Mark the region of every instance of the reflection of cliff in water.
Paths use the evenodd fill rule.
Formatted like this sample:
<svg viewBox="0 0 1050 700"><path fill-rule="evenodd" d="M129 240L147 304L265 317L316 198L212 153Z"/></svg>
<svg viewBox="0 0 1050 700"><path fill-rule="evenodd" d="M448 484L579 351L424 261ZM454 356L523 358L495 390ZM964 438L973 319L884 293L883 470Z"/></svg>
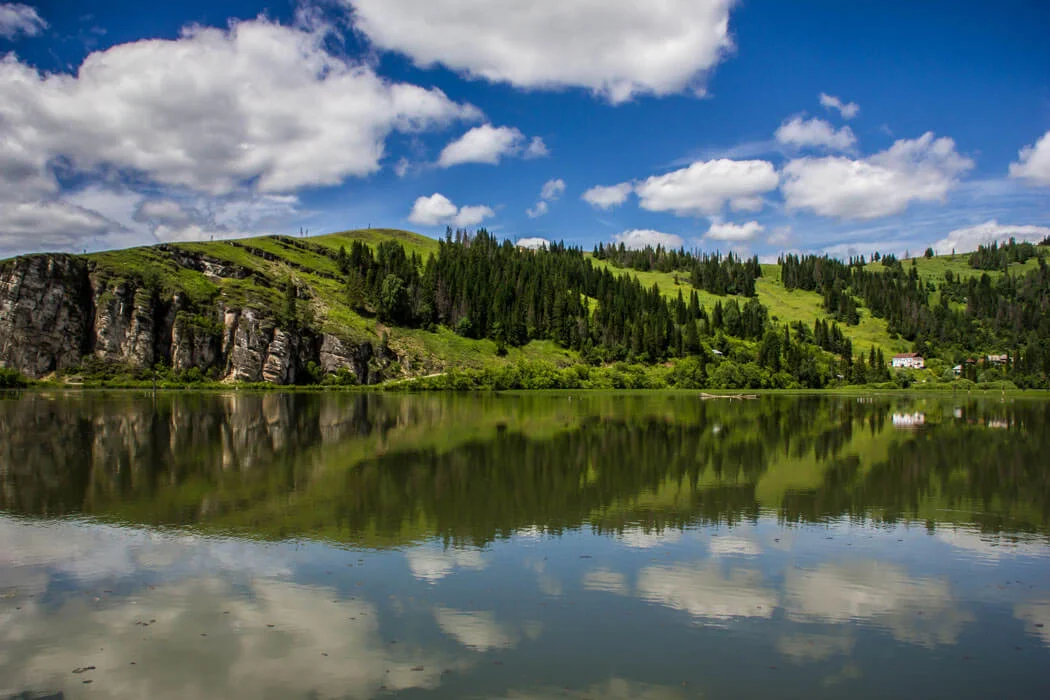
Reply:
<svg viewBox="0 0 1050 700"><path fill-rule="evenodd" d="M1050 473L1043 467L1050 441L1050 405L1040 402L951 404L901 399L871 402L831 397L767 397L754 402L702 402L688 396L427 396L259 394L145 396L126 394L36 395L0 403L0 508L37 517L83 513L109 520L162 525L199 525L205 529L271 538L298 536L380 545L432 536L481 543L533 525L553 532L588 525L603 531L753 520L765 509L788 521L812 522L845 515L885 521L974 522L989 530L1048 531ZM893 430L892 415L925 415L925 425L909 431Z"/></svg>

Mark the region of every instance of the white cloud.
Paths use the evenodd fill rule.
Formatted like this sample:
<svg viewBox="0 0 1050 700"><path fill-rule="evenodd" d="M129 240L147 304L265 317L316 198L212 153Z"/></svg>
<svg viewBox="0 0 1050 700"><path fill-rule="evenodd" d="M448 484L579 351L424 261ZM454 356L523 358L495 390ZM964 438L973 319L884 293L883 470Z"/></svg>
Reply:
<svg viewBox="0 0 1050 700"><path fill-rule="evenodd" d="M152 227L118 218L83 203L83 193L62 194L55 173L81 176L90 183L129 181L152 198L178 201L203 195L216 199L197 208L207 218L251 204L265 210L279 200L302 187L338 184L347 178L378 171L388 137L395 132L411 133L481 117L476 108L451 101L440 91L381 79L369 66L349 61L324 49L329 28L314 22L310 28L288 27L260 19L231 24L226 30L190 26L176 40L141 40L89 54L75 74L43 74L11 54L0 60L0 123L4 123L4 138L0 142L0 228L10 249L77 248L96 241L103 246L145 242ZM223 233L231 227L216 220L178 233L177 238ZM119 198L143 200L147 196L121 190ZM85 189L101 191L115 186L90 184ZM93 201L105 203L105 197L94 192Z"/></svg>
<svg viewBox="0 0 1050 700"><path fill-rule="evenodd" d="M514 635L497 622L493 613L486 611L463 611L446 608L436 608L434 612L435 620L443 632L457 640L464 646L475 651L483 652L493 649L504 649L514 646L516 640Z"/></svg>
<svg viewBox="0 0 1050 700"><path fill-rule="evenodd" d="M540 237L527 237L518 240L516 244L517 247L535 250L535 249L546 248L550 245L547 239Z"/></svg>
<svg viewBox="0 0 1050 700"><path fill-rule="evenodd" d="M971 615L960 608L946 580L927 578L913 578L897 567L881 562L870 561L846 565L826 564L809 571L789 571L784 584L785 606L788 618L797 621L844 623L858 620L867 621L886 629L898 640L928 646L955 642L965 623L973 620Z"/></svg>
<svg viewBox="0 0 1050 700"><path fill-rule="evenodd" d="M845 126L837 130L828 122L818 118L804 119L799 115L783 123L775 133L776 140L780 143L801 148L810 147L818 147L838 151L848 151L856 144L856 138L850 127Z"/></svg>
<svg viewBox="0 0 1050 700"><path fill-rule="evenodd" d="M415 577L433 584L449 575L457 569L480 570L484 569L487 564L479 551L470 549L444 549L426 546L421 546L408 550L405 555L410 571Z"/></svg>
<svg viewBox="0 0 1050 700"><path fill-rule="evenodd" d="M422 225L432 226L450 222L453 217L458 213L458 208L446 197L437 192L428 197L422 196L415 201L408 221Z"/></svg>
<svg viewBox="0 0 1050 700"><path fill-rule="evenodd" d="M623 0L535 0L525 3L494 3L489 0L343 0L353 8L353 22L377 47L406 54L421 68L439 64L472 77L528 88L584 87L616 104L643 94L666 95L691 89L702 94L705 74L722 60L732 46L728 23L733 0L665 0L657 4Z"/></svg>
<svg viewBox="0 0 1050 700"><path fill-rule="evenodd" d="M1018 161L1010 164L1009 169L1010 177L1024 179L1035 185L1050 186L1050 132L1046 132L1033 146L1026 146L1019 151Z"/></svg>
<svg viewBox="0 0 1050 700"><path fill-rule="evenodd" d="M625 182L609 186L594 186L583 193L582 199L597 208L605 210L621 205L624 203L633 190L633 183Z"/></svg>
<svg viewBox="0 0 1050 700"><path fill-rule="evenodd" d="M546 181L541 190L541 199L551 201L557 200L566 190L566 185L563 179L557 178Z"/></svg>
<svg viewBox="0 0 1050 700"><path fill-rule="evenodd" d="M565 192L566 186L563 179L557 178L546 181L541 189L540 198L534 207L526 210L527 215L531 218L536 218L545 215L549 210L549 202L556 201Z"/></svg>
<svg viewBox="0 0 1050 700"><path fill-rule="evenodd" d="M791 160L783 169L784 182L781 187L788 209L808 209L819 215L849 219L870 219L900 213L912 202L929 202L944 201L948 191L956 185L958 176L973 168L973 161L957 152L954 141L948 137L936 138L930 131L917 139L897 141L888 149L864 159L854 160L837 156Z"/></svg>
<svg viewBox="0 0 1050 700"><path fill-rule="evenodd" d="M410 222L426 226L448 225L465 226L471 226L479 224L486 218L493 217L495 213L489 206L479 205L458 207L442 194L435 193L430 196L420 196L415 202L408 218Z"/></svg>
<svg viewBox="0 0 1050 700"><path fill-rule="evenodd" d="M765 230L764 226L755 221L750 221L743 224L725 223L713 223L707 232L704 237L711 240L716 240L738 242L749 241Z"/></svg>
<svg viewBox="0 0 1050 700"><path fill-rule="evenodd" d="M860 110L859 105L853 102L845 103L837 97L821 92L819 96L820 104L826 109L832 109L837 110L844 119L851 119L857 115Z"/></svg>
<svg viewBox="0 0 1050 700"><path fill-rule="evenodd" d="M624 575L608 569L597 569L587 572L583 577L582 582L583 588L587 590L613 593L621 595L627 595L628 591Z"/></svg>
<svg viewBox="0 0 1050 700"><path fill-rule="evenodd" d="M111 223L96 213L59 201L10 203L0 206L0 230L4 231L0 242L0 254L5 256L22 253L28 246L35 250L64 251L78 251L86 241L105 234L110 228Z"/></svg>
<svg viewBox="0 0 1050 700"><path fill-rule="evenodd" d="M645 529L640 527L628 528L622 533L620 538L623 544L632 548L646 549L659 547L668 544L672 544L679 541L682 534L680 530L665 528L661 531L653 529ZM637 246L633 246L625 241L627 248L649 245L655 246L660 240L649 243L643 243ZM678 245L672 247L679 247Z"/></svg>
<svg viewBox="0 0 1050 700"><path fill-rule="evenodd" d="M191 213L178 203L169 199L160 199L158 200L144 200L137 208L135 216L142 221L153 221L164 224L179 225L188 224L193 218Z"/></svg>
<svg viewBox="0 0 1050 700"><path fill-rule="evenodd" d="M30 36L37 36L50 25L40 17L35 8L19 3L2 3L0 7L0 36L10 40L20 33Z"/></svg>
<svg viewBox="0 0 1050 700"><path fill-rule="evenodd" d="M1038 242L1050 236L1050 227L1031 225L1002 225L993 219L982 224L954 230L948 233L946 237L939 240L933 246L939 254L947 254L954 250L960 253L976 250L980 245L989 244L994 241L1002 242L1014 238L1020 241L1027 241Z"/></svg>
<svg viewBox="0 0 1050 700"><path fill-rule="evenodd" d="M494 127L488 123L469 130L462 136L446 145L438 159L438 166L445 168L466 163L498 164L502 158L514 156L522 154L525 137L519 129L511 127ZM535 138L526 151L534 152ZM541 150L546 154L546 149L544 145ZM538 142L542 147L542 139Z"/></svg>
<svg viewBox="0 0 1050 700"><path fill-rule="evenodd" d="M614 242L618 244L622 243L627 249L642 249L648 246L656 247L660 245L667 249L678 249L684 245L684 240L680 236L647 229L631 229L613 236Z"/></svg>
<svg viewBox="0 0 1050 700"><path fill-rule="evenodd" d="M530 218L537 218L546 214L549 210L549 204L545 201L541 200L536 203L536 205L526 210L527 216Z"/></svg>
<svg viewBox="0 0 1050 700"><path fill-rule="evenodd" d="M533 137L524 152L523 157L528 160L529 159L542 158L550 155L550 151L541 137Z"/></svg>
<svg viewBox="0 0 1050 700"><path fill-rule="evenodd" d="M351 63L324 50L326 31L286 27L261 19L233 24L228 30L188 27L178 40L143 40L92 53L83 62L76 75L44 74L10 56L0 61L0 114L7 136L41 165L60 156L81 172L107 167L141 174L158 183L222 195L252 181L261 192L281 193L307 186L339 184L348 176L364 176L379 170L386 137L394 131L412 132L480 116L475 108L454 103L440 91L383 80L368 66Z"/></svg>
<svg viewBox="0 0 1050 700"><path fill-rule="evenodd" d="M776 593L763 587L759 573L747 571L732 571L727 575L715 566L696 568L679 565L654 565L641 570L638 576L637 588L641 598L678 610L682 610L697 618L719 621L726 621L737 617L760 618L771 618L778 603Z"/></svg>
<svg viewBox="0 0 1050 700"><path fill-rule="evenodd" d="M452 223L457 226L462 226L466 227L478 225L487 218L494 216L495 212L489 207L484 205L462 206L457 215L453 218Z"/></svg>
<svg viewBox="0 0 1050 700"><path fill-rule="evenodd" d="M710 215L719 213L727 204L734 210L754 211L762 207L762 194L775 189L779 181L777 173L772 164L761 160L736 161L725 159L708 161L698 161L687 167L662 175L651 177L636 186L635 190L640 198L642 208L652 211L670 211L680 216Z"/></svg>
<svg viewBox="0 0 1050 700"><path fill-rule="evenodd" d="M710 539L709 550L713 556L728 556L732 555L747 556L756 556L761 553L760 545L752 540L745 537L733 536L721 536Z"/></svg>

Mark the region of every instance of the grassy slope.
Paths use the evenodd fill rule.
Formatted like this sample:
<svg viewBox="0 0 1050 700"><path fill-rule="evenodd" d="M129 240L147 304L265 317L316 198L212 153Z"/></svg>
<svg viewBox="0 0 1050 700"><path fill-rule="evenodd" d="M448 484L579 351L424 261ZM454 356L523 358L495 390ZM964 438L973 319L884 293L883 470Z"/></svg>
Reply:
<svg viewBox="0 0 1050 700"><path fill-rule="evenodd" d="M550 361L560 365L571 364L577 359L576 354L557 347L549 341L535 341L522 348L512 348L505 358L497 357L495 343L488 340L475 341L458 336L446 329L431 333L417 329L388 327L371 317L356 313L343 303L343 284L337 279L338 267L333 258L317 247L334 252L341 247L348 248L356 240L374 246L385 240L393 240L403 245L407 251L425 259L438 250L438 241L412 232L389 229L366 229L346 231L302 239L271 236L224 241L172 244L170 248L241 268L250 272L244 279L210 277L177 265L170 254L156 247L142 247L87 255L115 284L130 277L153 279L166 290L183 292L197 303L206 304L221 299L227 306L247 306L272 310L282 308L284 284L290 279L309 290L311 312L318 326L324 331L355 341L378 341L383 333L387 334L391 347L401 355L409 357L414 374L438 373L451 366L477 368L500 365L524 359Z"/></svg>
<svg viewBox="0 0 1050 700"><path fill-rule="evenodd" d="M785 289L779 279L779 265L762 265L763 275L756 283L756 291L760 302L768 308L771 317L781 322L789 323L801 321L811 328L817 318L825 318L820 295L814 292ZM887 356L910 350L910 343L902 339L891 337L885 321L874 317L861 305L861 323L856 326L841 326L846 335L851 338L855 349L865 351L872 346L881 347ZM938 286L944 281L944 273L949 270L957 277L979 276L985 272L969 267L969 253L915 259L915 266L922 280ZM647 287L657 283L665 297L675 297L680 289L687 300L693 288L688 284L688 274L679 273L679 286L674 285L674 273L640 272L615 268L605 261L593 260L594 264L624 274L634 275ZM719 297L698 289L699 301L709 309L719 300L725 301L728 297ZM1038 267L1035 258L1022 265L1011 265L1010 274L1021 274ZM865 269L876 272L885 270L881 263L869 263ZM1003 273L996 271L987 271L994 280ZM913 264L910 259L903 262L906 270ZM931 297L931 303L937 303L937 291ZM1043 247L1043 251L1050 255L1050 247ZM746 300L741 297L736 297L741 304Z"/></svg>
<svg viewBox="0 0 1050 700"><path fill-rule="evenodd" d="M376 341L386 332L394 350L411 357L415 373L439 372L450 366L479 368L525 359L545 359L562 365L572 362L576 356L547 342L534 342L522 349L512 349L506 359L495 356L495 344L488 340L476 341L462 338L445 329L433 334L415 329L388 328L375 319L355 313L343 303L343 290L335 260L323 250L335 251L359 240L373 246L384 240L393 240L424 259L438 250L438 240L410 232L391 229L361 229L299 239L268 236L230 241L174 244L170 248L245 268L250 274L242 279L209 277L176 265L171 255L154 246L99 253L86 256L115 281L132 275L154 279L166 289L181 291L199 304L222 298L228 305L244 305L277 310L282 302L281 290L289 278L310 289L311 309L320 328L348 339ZM763 276L757 283L758 296L775 320L786 323L800 321L811 327L816 319L825 317L818 293L785 289L780 282L778 265L763 265ZM906 340L891 338L885 323L862 308L860 325L842 328L861 352L874 345L889 355L910 349ZM940 284L948 270L961 277L983 274L969 267L967 254L916 259L914 264L922 280ZM687 299L693 290L686 274L679 273L679 284L675 286L674 273L623 271L604 261L591 260L597 266L637 277L647 287L657 284L665 297L674 298L680 291ZM701 303L709 309L722 298L697 289ZM1037 267L1034 259L1023 265L1012 266L1017 273ZM879 262L867 265L871 271L885 270ZM1002 273L989 272L993 279Z"/></svg>

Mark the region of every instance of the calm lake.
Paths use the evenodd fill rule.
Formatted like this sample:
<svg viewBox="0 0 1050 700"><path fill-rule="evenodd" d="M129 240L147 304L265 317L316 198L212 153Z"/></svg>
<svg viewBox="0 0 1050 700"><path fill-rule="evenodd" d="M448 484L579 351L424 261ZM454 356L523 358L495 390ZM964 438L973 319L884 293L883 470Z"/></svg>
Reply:
<svg viewBox="0 0 1050 700"><path fill-rule="evenodd" d="M160 394L114 393L0 395L0 698L647 698L1047 698L1050 689L1050 401L1011 398L767 396L751 401L702 401L693 394L579 395Z"/></svg>

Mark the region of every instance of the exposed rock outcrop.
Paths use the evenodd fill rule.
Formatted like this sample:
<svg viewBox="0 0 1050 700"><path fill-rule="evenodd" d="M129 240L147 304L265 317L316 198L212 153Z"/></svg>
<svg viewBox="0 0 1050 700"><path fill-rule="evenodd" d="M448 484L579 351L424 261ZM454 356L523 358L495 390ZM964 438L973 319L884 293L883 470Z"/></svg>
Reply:
<svg viewBox="0 0 1050 700"><path fill-rule="evenodd" d="M90 349L94 338L92 295L87 267L82 260L66 255L25 256L8 261L0 269L0 366L11 367L35 378L54 371L76 366Z"/></svg>
<svg viewBox="0 0 1050 700"><path fill-rule="evenodd" d="M345 367L364 385L383 380L385 367L400 372L397 356L387 348L376 350L370 342L356 342L306 329L282 327L275 314L246 305L227 306L222 296L209 305L194 305L181 293L163 292L132 277L110 279L93 268L90 260L69 255L30 255L0 263L0 367L9 367L35 378L83 365L85 358L144 370L163 363L179 373L196 368L203 374L231 381L288 384L315 378L314 365L323 373L334 373ZM242 280L249 274L239 267L184 253L174 262L211 278L224 276Z"/></svg>

